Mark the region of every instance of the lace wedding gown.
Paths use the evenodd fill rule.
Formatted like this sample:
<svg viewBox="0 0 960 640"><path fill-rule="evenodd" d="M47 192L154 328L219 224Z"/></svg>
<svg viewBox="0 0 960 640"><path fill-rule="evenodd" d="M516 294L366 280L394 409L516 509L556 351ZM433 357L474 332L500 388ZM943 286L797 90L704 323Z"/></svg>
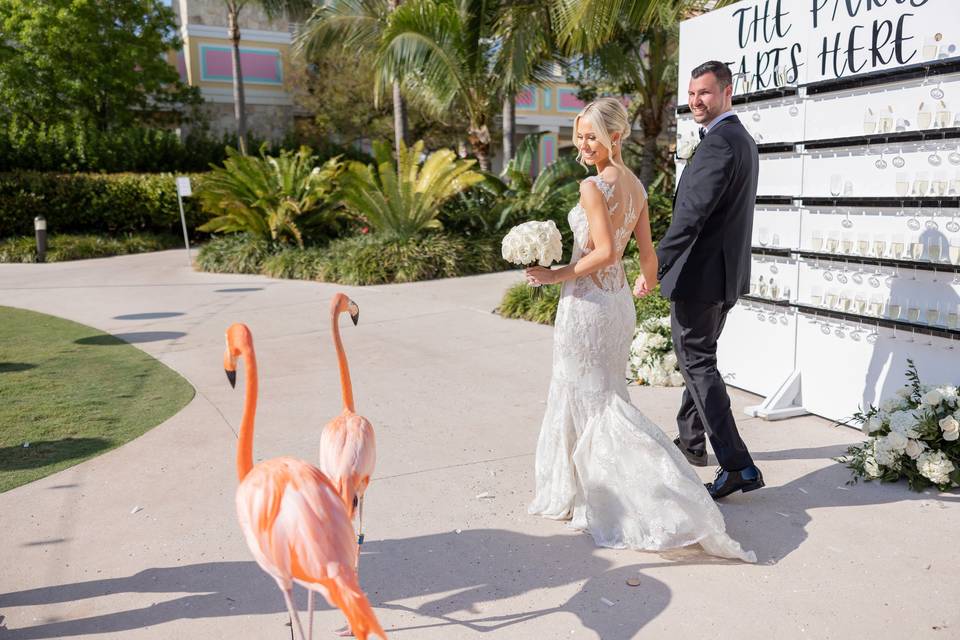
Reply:
<svg viewBox="0 0 960 640"><path fill-rule="evenodd" d="M636 322L636 311L620 260L614 265L564 284L555 323L552 379L536 452L536 496L528 512L555 519L572 519L572 527L590 532L598 546L656 551L699 543L709 554L755 562L757 557L726 534L723 516L682 453L662 431L629 402L625 373ZM633 231L639 213L628 190L606 183L597 175L586 179L593 182L603 195L613 223L615 247L621 257ZM575 237L572 263L589 252L589 230L585 212L579 202L567 216Z"/></svg>

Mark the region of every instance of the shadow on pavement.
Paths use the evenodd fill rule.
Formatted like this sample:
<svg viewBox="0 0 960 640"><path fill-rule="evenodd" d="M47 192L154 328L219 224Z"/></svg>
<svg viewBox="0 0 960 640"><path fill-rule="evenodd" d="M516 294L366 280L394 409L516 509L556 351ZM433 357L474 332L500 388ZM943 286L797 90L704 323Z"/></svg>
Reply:
<svg viewBox="0 0 960 640"><path fill-rule="evenodd" d="M184 312L149 312L147 313L138 313L115 316L113 319L120 320L144 320L170 318L184 315Z"/></svg>
<svg viewBox="0 0 960 640"><path fill-rule="evenodd" d="M19 445L0 447L0 471L10 471L36 468L68 460L90 456L111 446L111 441L103 438L68 438L58 440L40 441L31 441L28 448Z"/></svg>
<svg viewBox="0 0 960 640"><path fill-rule="evenodd" d="M128 344L152 342L179 339L187 334L183 332L167 331L149 331L145 332L138 332L122 333L110 335L96 335L78 339L74 341L76 344L102 346L114 346Z"/></svg>
<svg viewBox="0 0 960 640"><path fill-rule="evenodd" d="M217 289L213 292L222 293L235 293L248 292L259 291L263 290L263 287L239 287L235 288L231 288Z"/></svg>
<svg viewBox="0 0 960 640"><path fill-rule="evenodd" d="M570 612L605 639L630 638L667 607L671 596L668 586L644 575L640 587L626 587L626 578L637 576L642 566L612 568L610 561L594 555L597 550L587 535L532 536L501 530L468 530L458 535L454 532L403 539L367 542L361 563L361 582L375 608L415 613L428 619L424 623L386 629L392 633L407 631L406 637L416 638L415 628L449 627L451 639L468 630L481 633L503 631L514 625L557 613ZM252 561L204 563L179 567L151 568L128 577L83 582L0 595L0 608L45 605L126 593L156 593L159 600L149 606L74 620L49 621L30 627L0 630L0 637L20 640L116 632L163 624L174 620L282 613L286 611L282 597L273 580ZM497 601L540 589L569 584L575 595L559 605L521 611L483 615L487 609L504 609ZM297 589L298 608L306 610L305 591ZM278 624L278 637L290 631ZM601 598L617 603L613 608L603 603ZM158 594L179 594L167 600Z"/></svg>

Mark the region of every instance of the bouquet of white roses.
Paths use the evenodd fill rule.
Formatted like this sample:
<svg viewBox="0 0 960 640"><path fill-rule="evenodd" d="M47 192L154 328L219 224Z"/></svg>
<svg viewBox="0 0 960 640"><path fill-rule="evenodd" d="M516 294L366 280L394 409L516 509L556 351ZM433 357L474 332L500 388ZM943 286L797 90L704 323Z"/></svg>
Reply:
<svg viewBox="0 0 960 640"><path fill-rule="evenodd" d="M527 222L513 227L502 240L502 258L511 263L526 267L537 265L548 267L554 262L559 261L562 255L562 237L554 221L550 220L544 222L540 221ZM534 295L540 292L538 288Z"/></svg>
<svg viewBox="0 0 960 640"><path fill-rule="evenodd" d="M635 381L642 385L663 386L679 386L683 384L683 379L679 371L677 360L672 343L669 317L647 319L638 328L631 346L627 374L628 380Z"/></svg>
<svg viewBox="0 0 960 640"><path fill-rule="evenodd" d="M922 385L914 363L909 359L906 376L910 382L878 407L869 406L867 412L859 412L853 416L870 439L862 444L849 447L847 456L837 459L853 471L854 481L861 478L891 482L906 478L911 489L918 490L934 485L943 491L960 485L960 401L957 387L948 385L936 386Z"/></svg>

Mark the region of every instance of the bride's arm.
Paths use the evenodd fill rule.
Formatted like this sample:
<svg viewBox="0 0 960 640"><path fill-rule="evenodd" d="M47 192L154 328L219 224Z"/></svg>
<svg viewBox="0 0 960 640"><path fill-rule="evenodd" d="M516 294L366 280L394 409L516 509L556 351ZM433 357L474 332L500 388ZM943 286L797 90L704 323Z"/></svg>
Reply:
<svg viewBox="0 0 960 640"><path fill-rule="evenodd" d="M612 226L607 206L599 189L592 181L584 180L580 185L580 203L585 211L589 227L589 235L593 244L593 249L574 264L554 269L535 267L527 269L527 275L533 282L541 284L552 284L588 275L614 264L618 258L615 250Z"/></svg>
<svg viewBox="0 0 960 640"><path fill-rule="evenodd" d="M649 216L649 198L644 201L642 209L634 230L634 236L637 244L642 277L651 290L657 285L658 258L652 240L652 235Z"/></svg>

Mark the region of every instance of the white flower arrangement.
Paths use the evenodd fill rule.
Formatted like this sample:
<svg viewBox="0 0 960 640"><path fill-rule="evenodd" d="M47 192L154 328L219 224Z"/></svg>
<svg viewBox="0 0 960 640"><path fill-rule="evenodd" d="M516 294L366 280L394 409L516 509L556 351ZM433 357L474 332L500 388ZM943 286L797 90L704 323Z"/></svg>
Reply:
<svg viewBox="0 0 960 640"><path fill-rule="evenodd" d="M681 386L683 382L673 348L670 332L670 321L669 317L647 319L638 327L631 346L626 375L628 379L642 385L661 386Z"/></svg>
<svg viewBox="0 0 960 640"><path fill-rule="evenodd" d="M695 136L688 139L685 139L678 143L676 154L679 159L685 160L689 161L695 153L699 145L699 141Z"/></svg>
<svg viewBox="0 0 960 640"><path fill-rule="evenodd" d="M502 240L502 258L511 263L526 267L538 264L543 267L548 267L553 263L559 261L562 255L562 237L554 221L550 220L544 222L540 221L527 222L513 227Z"/></svg>
<svg viewBox="0 0 960 640"><path fill-rule="evenodd" d="M890 482L906 478L911 488L917 491L932 485L943 491L960 485L960 403L956 387L922 385L914 363L908 359L908 384L891 398L881 404L881 408L871 407L865 412L859 412L854 416L870 439L863 443L849 448L846 456L837 459L853 471L854 481L860 478Z"/></svg>

